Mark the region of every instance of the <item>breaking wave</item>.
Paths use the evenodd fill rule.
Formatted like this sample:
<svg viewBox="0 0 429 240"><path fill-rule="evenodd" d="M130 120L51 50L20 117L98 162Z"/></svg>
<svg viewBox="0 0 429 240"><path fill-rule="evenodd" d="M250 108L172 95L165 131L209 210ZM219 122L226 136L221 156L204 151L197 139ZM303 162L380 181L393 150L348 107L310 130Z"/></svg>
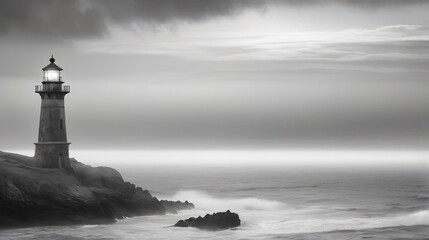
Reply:
<svg viewBox="0 0 429 240"><path fill-rule="evenodd" d="M390 219L384 219L386 220L382 223L386 226L384 227L404 226L425 225L429 225L429 210L424 210L420 211L408 214L395 216Z"/></svg>
<svg viewBox="0 0 429 240"><path fill-rule="evenodd" d="M327 213L328 209L322 209L316 206L300 209L296 209L284 203L272 200L249 197L240 198L216 197L201 191L187 190L183 190L170 197L170 199L188 200L196 205L196 209L203 213L208 213L229 210L235 211L241 216L246 216L242 219L244 224L243 229L263 232L268 230L273 233L281 234L323 232L352 230L373 229L394 227L407 226L429 225L429 210L425 210L402 214L389 215L373 217L354 217L346 212L342 211L337 211L337 215L325 215L325 217L318 216L318 213ZM358 212L362 209L357 208L352 212Z"/></svg>
<svg viewBox="0 0 429 240"><path fill-rule="evenodd" d="M276 201L264 199L255 198L251 197L239 198L222 198L214 197L202 191L185 190L178 192L173 196L169 199L174 199L187 200L195 204L198 209L207 210L221 210L223 211L228 209L233 210L244 210L267 211L271 211L284 209L287 206L284 203Z"/></svg>

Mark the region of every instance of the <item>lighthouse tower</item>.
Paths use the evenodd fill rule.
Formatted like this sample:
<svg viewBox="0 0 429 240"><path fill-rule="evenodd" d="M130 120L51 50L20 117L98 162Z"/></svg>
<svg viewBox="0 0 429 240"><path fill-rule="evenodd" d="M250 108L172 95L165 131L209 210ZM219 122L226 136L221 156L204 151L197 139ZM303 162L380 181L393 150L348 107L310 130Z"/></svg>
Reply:
<svg viewBox="0 0 429 240"><path fill-rule="evenodd" d="M38 166L45 168L59 168L70 169L71 167L69 157L69 142L67 142L66 132L64 98L66 94L70 92L70 87L64 85L61 76L61 71L64 70L55 64L55 60L52 55L50 59L50 64L43 68L43 78L42 85L35 85L35 92L41 95L41 105L39 129L38 141L35 145L35 159Z"/></svg>

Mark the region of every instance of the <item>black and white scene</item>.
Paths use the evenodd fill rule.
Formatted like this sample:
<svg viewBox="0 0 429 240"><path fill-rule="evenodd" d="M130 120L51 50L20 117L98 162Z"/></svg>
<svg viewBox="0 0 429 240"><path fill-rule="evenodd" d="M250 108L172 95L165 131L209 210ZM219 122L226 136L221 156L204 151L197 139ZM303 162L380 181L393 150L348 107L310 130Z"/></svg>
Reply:
<svg viewBox="0 0 429 240"><path fill-rule="evenodd" d="M255 240L293 239L298 240L429 239L429 0L30 0L0 0L0 240L162 240L166 239Z"/></svg>

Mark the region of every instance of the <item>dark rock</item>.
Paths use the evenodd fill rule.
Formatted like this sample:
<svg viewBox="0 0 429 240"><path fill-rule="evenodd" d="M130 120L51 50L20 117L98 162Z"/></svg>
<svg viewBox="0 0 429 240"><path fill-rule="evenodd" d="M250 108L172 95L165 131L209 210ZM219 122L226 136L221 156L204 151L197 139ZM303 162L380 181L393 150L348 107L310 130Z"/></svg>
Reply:
<svg viewBox="0 0 429 240"><path fill-rule="evenodd" d="M189 227L189 224L183 220L180 220L173 226L178 227Z"/></svg>
<svg viewBox="0 0 429 240"><path fill-rule="evenodd" d="M178 221L174 226L177 227L195 227L200 229L216 231L217 230L223 230L235 227L240 226L241 222L237 213L233 213L229 211L215 213L212 215L208 214L203 217L200 216L196 218L192 217L188 219Z"/></svg>
<svg viewBox="0 0 429 240"><path fill-rule="evenodd" d="M71 159L71 165L74 171L64 171L60 169L36 168L33 158L15 154L0 152L0 228L11 227L24 227L42 225L94 224L113 223L118 219L135 216L174 213L181 210L189 209L194 207L192 203L180 202L160 201L146 190L124 181L120 173L114 169L106 167L92 167Z"/></svg>
<svg viewBox="0 0 429 240"><path fill-rule="evenodd" d="M183 202L177 201L172 201L162 200L160 201L166 210L166 211L170 213L177 214L177 211L179 211L193 209L195 208L194 204L190 203L187 201Z"/></svg>

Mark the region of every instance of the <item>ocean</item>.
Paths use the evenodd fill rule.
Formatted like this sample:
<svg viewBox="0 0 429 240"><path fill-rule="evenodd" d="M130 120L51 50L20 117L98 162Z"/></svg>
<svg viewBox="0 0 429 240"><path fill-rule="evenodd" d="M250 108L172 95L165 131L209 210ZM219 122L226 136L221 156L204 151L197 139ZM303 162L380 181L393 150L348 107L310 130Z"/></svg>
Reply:
<svg viewBox="0 0 429 240"><path fill-rule="evenodd" d="M429 239L429 172L427 167L361 167L357 165L337 167L270 165L196 165L164 164L160 165L152 164L122 164L118 162L114 167L121 172L125 180L147 189L160 199L179 200L187 200L195 204L196 209L163 216L147 216L124 219L109 225L53 226L6 230L0 231L0 239L44 239L93 240L122 239L126 240L151 239L313 239ZM229 210L239 214L242 223L240 227L224 231L212 232L189 228L179 228L169 227L181 219Z"/></svg>

